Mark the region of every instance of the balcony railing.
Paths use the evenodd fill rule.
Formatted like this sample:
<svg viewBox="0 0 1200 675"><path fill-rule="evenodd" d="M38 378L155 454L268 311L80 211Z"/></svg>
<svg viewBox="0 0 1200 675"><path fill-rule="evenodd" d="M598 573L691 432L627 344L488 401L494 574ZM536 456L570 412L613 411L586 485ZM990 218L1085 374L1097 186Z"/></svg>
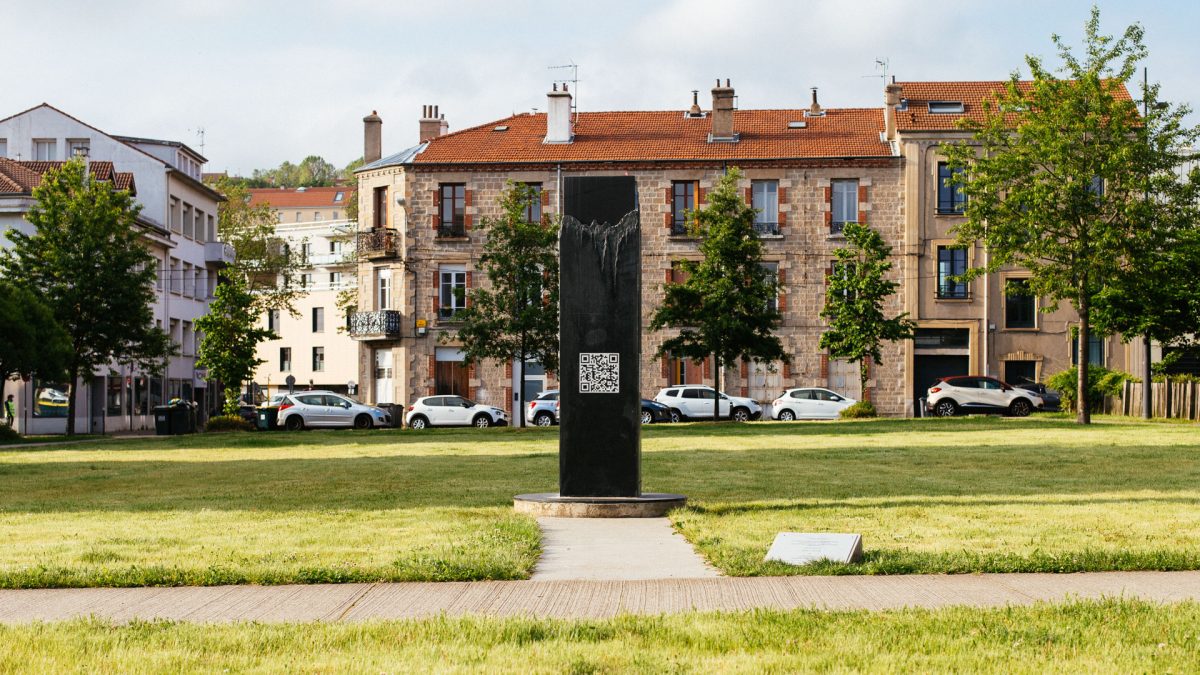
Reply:
<svg viewBox="0 0 1200 675"><path fill-rule="evenodd" d="M358 232L357 237L357 249L361 256L370 259L388 258L397 255L399 238L397 230L390 228L374 228L370 230Z"/></svg>
<svg viewBox="0 0 1200 675"><path fill-rule="evenodd" d="M462 238L467 236L466 230L464 224L451 224L443 223L439 225L437 233L438 238Z"/></svg>
<svg viewBox="0 0 1200 675"><path fill-rule="evenodd" d="M776 236L780 234L778 223L772 222L759 222L755 221L754 227L757 234L761 236Z"/></svg>
<svg viewBox="0 0 1200 675"><path fill-rule="evenodd" d="M356 312L349 315L347 320L349 333L352 338L365 340L376 339L392 339L401 337L401 313L396 310L382 310L367 312Z"/></svg>

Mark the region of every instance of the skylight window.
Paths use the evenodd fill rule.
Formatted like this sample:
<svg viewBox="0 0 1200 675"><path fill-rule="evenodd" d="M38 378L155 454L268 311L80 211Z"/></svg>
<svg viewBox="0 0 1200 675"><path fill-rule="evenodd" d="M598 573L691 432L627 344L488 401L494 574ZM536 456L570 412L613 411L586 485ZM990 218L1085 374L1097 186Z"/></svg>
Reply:
<svg viewBox="0 0 1200 675"><path fill-rule="evenodd" d="M928 112L931 114L960 114L964 112L964 104L960 101L928 101Z"/></svg>
<svg viewBox="0 0 1200 675"><path fill-rule="evenodd" d="M496 132L503 132L508 130L510 126L506 125L499 125L492 129Z"/></svg>
<svg viewBox="0 0 1200 675"><path fill-rule="evenodd" d="M344 198L344 192L340 191L339 191L335 194L334 201L337 202L341 202Z"/></svg>
<svg viewBox="0 0 1200 675"><path fill-rule="evenodd" d="M788 129L802 129L807 127L807 123L803 121L789 121L787 125Z"/></svg>

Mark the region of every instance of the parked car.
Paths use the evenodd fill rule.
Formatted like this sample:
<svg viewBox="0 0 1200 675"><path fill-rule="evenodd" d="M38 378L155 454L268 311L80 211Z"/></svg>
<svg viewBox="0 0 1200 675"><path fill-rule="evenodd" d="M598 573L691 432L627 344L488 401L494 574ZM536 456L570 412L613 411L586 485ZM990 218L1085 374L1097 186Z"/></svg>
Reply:
<svg viewBox="0 0 1200 675"><path fill-rule="evenodd" d="M541 393L538 398L531 402L527 414L527 421L540 426L549 426L558 424L560 405L558 390L549 390ZM661 403L647 399L641 399L640 422L644 424L672 421L669 408Z"/></svg>
<svg viewBox="0 0 1200 675"><path fill-rule="evenodd" d="M504 426L508 424L507 412L491 405L480 404L460 396L450 395L439 395L420 398L407 408L405 420L406 425L413 429L420 430L433 426L474 426L478 428L486 428L492 426Z"/></svg>
<svg viewBox="0 0 1200 675"><path fill-rule="evenodd" d="M994 378L979 376L957 376L939 379L927 392L926 410L937 416L947 417L962 413L996 413L1022 417L1029 415L1031 411L1043 408L1043 399L1037 394L1029 390L1016 388Z"/></svg>
<svg viewBox="0 0 1200 675"><path fill-rule="evenodd" d="M378 407L366 405L344 396L330 391L306 391L284 395L280 401L276 424L288 430L295 431L310 427L351 427L361 429L368 429L376 425L383 426L391 426L392 422L390 413Z"/></svg>
<svg viewBox="0 0 1200 675"><path fill-rule="evenodd" d="M711 387L703 385L679 385L662 389L653 400L668 407L671 411L672 421L677 422L691 418L698 419L711 419L713 415L714 402L719 401L719 417L731 418L737 421L757 420L762 415L762 408L759 403L749 398L731 396L717 392Z"/></svg>
<svg viewBox="0 0 1200 675"><path fill-rule="evenodd" d="M551 426L557 423L557 409L555 404L558 400L559 391L555 389L541 392L534 400L530 401L526 413L526 421L537 426Z"/></svg>
<svg viewBox="0 0 1200 675"><path fill-rule="evenodd" d="M1059 392L1049 388L1043 383L1028 382L1014 385L1015 387L1031 391L1039 396L1043 399L1043 405L1039 410L1049 412L1059 411L1061 408L1061 396Z"/></svg>
<svg viewBox="0 0 1200 675"><path fill-rule="evenodd" d="M797 419L838 419L840 411L857 402L827 389L819 388L797 388L787 390L772 402L770 414L773 420L790 421Z"/></svg>

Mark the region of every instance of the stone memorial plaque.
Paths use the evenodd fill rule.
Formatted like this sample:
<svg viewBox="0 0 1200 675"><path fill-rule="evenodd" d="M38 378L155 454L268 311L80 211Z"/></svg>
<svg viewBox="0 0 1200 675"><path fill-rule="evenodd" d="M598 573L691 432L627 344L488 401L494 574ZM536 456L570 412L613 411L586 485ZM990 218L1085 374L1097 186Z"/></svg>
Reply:
<svg viewBox="0 0 1200 675"><path fill-rule="evenodd" d="M862 559L862 543L860 534L824 533L804 533L784 532L777 535L765 558L768 561L778 561L794 565L802 565L821 560L828 560L839 563L852 563Z"/></svg>

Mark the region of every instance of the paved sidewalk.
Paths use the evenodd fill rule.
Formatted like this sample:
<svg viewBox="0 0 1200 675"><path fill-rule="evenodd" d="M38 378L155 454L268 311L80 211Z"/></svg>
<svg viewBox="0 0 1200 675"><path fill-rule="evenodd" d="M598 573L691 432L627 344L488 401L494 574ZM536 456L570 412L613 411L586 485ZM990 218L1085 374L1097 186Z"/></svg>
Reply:
<svg viewBox="0 0 1200 675"><path fill-rule="evenodd" d="M564 518L544 517L537 520L542 530L542 554L532 575L533 581L568 580L635 580L701 578L716 578L720 576L692 547L684 537L675 532L667 518Z"/></svg>
<svg viewBox="0 0 1200 675"><path fill-rule="evenodd" d="M203 622L252 621L340 621L470 615L576 618L608 617L623 613L655 614L696 610L738 610L756 608L892 609L906 607L935 608L956 605L986 607L1113 596L1168 602L1200 599L1200 572L1125 572L1070 574L1019 574L678 579L635 581L526 581L211 587L96 589L0 590L0 622L55 620L92 615L119 621L137 619L171 619Z"/></svg>

